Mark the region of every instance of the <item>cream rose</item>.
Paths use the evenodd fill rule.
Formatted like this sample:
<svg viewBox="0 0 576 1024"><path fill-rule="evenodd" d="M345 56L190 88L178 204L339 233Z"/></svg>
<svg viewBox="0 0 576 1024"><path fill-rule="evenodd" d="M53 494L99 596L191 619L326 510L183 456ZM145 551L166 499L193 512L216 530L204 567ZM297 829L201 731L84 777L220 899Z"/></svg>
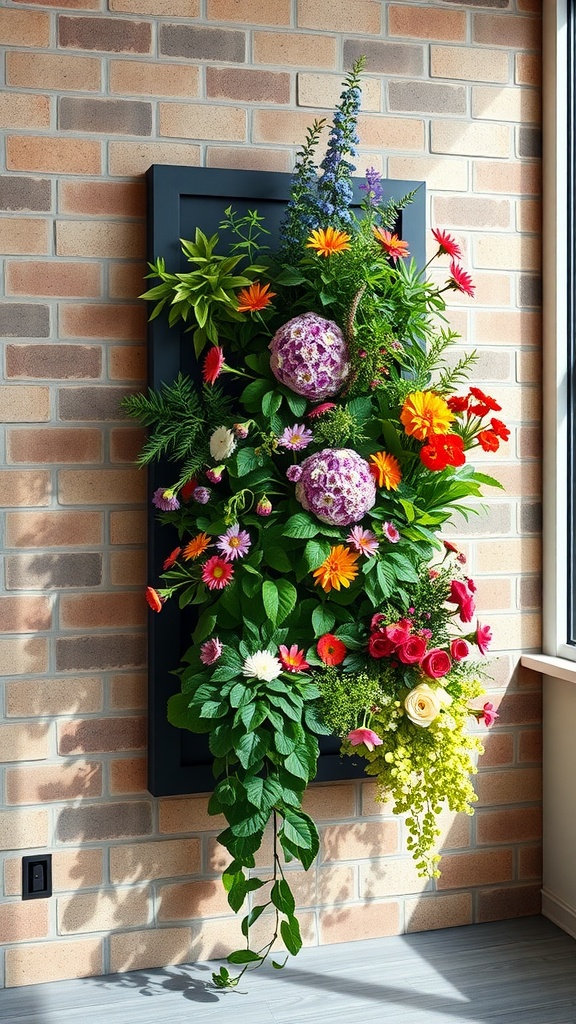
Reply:
<svg viewBox="0 0 576 1024"><path fill-rule="evenodd" d="M415 724L425 728L438 716L442 707L447 707L452 703L452 699L442 687L431 687L427 682L422 682L412 689L405 699L404 705L408 718Z"/></svg>

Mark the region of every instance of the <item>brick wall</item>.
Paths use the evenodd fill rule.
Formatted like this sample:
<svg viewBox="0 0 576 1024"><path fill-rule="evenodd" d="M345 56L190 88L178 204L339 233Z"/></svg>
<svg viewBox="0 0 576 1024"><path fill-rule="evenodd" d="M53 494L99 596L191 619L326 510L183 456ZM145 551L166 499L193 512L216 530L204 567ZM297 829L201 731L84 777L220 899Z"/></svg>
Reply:
<svg viewBox="0 0 576 1024"><path fill-rule="evenodd" d="M0 0L1 126L6 131L0 154L1 349L0 530L4 555L0 584L1 774L0 803L0 941L6 942L0 973L7 986L223 955L238 939L238 923L229 915L217 875L225 862L203 797L152 800L145 785L145 478L131 464L142 438L118 413L119 398L145 381L145 308L138 300L144 268L144 171L152 162L289 170L306 126L332 108L344 70L363 52L367 57L360 171L372 164L392 177L426 179L429 189L429 222L456 234L478 288L476 301L452 296L452 323L480 354L475 380L499 399L512 432L510 443L484 461L507 488L489 500L489 515L452 530L466 547L484 615L495 633L493 666L501 719L489 735L478 781L479 809L474 819L445 817L443 875L437 884L418 881L404 847L403 825L375 800L373 782L311 788L307 805L322 827L322 860L297 886L306 943L327 943L539 912L539 680L517 668L519 651L539 646L540 167L538 162L540 9L539 0L403 0L91 0ZM20 856L40 849L53 851L55 896L51 901L20 902Z"/></svg>

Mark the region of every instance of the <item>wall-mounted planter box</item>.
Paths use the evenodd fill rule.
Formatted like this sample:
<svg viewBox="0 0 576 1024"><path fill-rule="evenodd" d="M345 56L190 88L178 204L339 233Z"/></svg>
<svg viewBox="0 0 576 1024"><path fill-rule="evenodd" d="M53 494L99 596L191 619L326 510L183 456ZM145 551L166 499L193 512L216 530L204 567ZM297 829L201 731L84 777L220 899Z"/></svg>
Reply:
<svg viewBox="0 0 576 1024"><path fill-rule="evenodd" d="M278 234L290 188L291 174L155 165L147 173L148 215L148 260L163 256L170 271L185 271L188 267L181 252L179 239L193 239L197 225L208 235L216 233L225 209L230 205L241 214L253 208L265 217L273 246ZM166 604L160 615L149 613L149 765L148 788L153 795L158 796L210 791L214 786L207 738L173 728L166 719L167 698L179 691L179 680L170 672L178 666L182 654L189 647L195 612L192 607L180 612L175 601ZM168 326L167 317L163 315L149 324L148 385L156 390L164 382L171 382L180 371L195 379L200 379L190 334ZM398 227L399 235L410 243L410 252L420 267L425 264L425 188L422 183L411 181L384 181L384 196L398 199L419 186L415 201L403 211ZM338 738L322 738L317 781L343 780L364 776L364 762L340 757ZM152 584L158 577L162 563L178 540L156 521L154 508L150 505L149 528L149 580ZM154 464L150 471L149 493L171 482L172 470L163 464ZM363 193L357 192L358 206Z"/></svg>

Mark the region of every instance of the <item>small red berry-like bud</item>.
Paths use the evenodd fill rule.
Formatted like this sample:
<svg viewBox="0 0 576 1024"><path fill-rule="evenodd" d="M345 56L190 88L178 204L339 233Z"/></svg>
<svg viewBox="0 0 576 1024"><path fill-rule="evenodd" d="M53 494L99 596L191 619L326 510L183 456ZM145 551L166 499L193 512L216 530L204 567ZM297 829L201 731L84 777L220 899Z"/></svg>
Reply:
<svg viewBox="0 0 576 1024"><path fill-rule="evenodd" d="M273 506L269 499L264 495L263 495L258 502L256 509L256 513L261 516L265 517L270 515L272 511Z"/></svg>

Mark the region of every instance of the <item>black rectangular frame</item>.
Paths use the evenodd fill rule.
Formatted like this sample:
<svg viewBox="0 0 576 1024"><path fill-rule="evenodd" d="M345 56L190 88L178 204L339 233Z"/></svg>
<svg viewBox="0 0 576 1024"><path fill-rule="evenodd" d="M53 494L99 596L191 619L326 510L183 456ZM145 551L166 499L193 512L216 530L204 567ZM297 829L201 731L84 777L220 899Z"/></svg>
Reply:
<svg viewBox="0 0 576 1024"><path fill-rule="evenodd" d="M160 256L164 257L168 271L181 272L188 268L178 240L193 238L196 225L209 235L215 233L228 205L241 214L254 207L264 216L273 241L279 231L289 193L292 176L286 173L154 165L147 171L147 257L150 263ZM169 696L180 691L178 678L170 671L176 668L184 651L190 646L194 609L180 611L176 602L167 602L160 615L150 612L148 626L148 738L149 742L148 789L155 796L210 792L214 784L207 738L174 728L167 720L166 707ZM168 326L167 315L161 315L148 325L148 385L154 389L175 379L179 371L199 380L199 370L189 333ZM425 264L426 195L424 182L388 180L383 181L384 197L398 199L417 188L415 200L401 212L397 231L410 245L410 252L419 267ZM338 737L323 737L316 781L346 780L364 776L364 760L341 756ZM157 579L162 563L179 540L157 521L153 505L149 508L148 573L151 584ZM157 463L149 471L149 492L170 484L172 472L167 464ZM355 206L359 206L363 196L355 182Z"/></svg>

